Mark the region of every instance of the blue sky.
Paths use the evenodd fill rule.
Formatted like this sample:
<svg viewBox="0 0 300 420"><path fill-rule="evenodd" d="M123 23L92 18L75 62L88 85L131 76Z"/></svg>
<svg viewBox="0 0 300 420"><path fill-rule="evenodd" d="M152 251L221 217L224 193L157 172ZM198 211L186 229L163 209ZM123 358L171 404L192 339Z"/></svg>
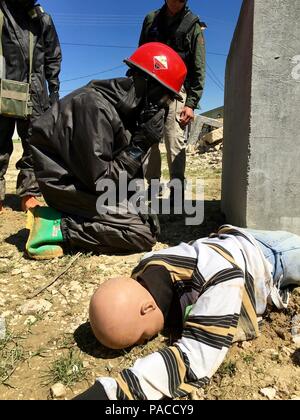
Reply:
<svg viewBox="0 0 300 420"><path fill-rule="evenodd" d="M122 64L122 60L130 55L137 45L144 16L150 11L158 8L163 4L163 0L140 1L136 0L99 0L39 0L46 11L51 14L56 26L62 44L63 54L63 63L61 77L61 96L78 87L84 85L91 79L103 79L124 76L126 69ZM242 0L190 0L189 5L193 12L199 15L201 19L207 23L206 38L208 70L205 92L201 101L201 108L203 112L223 104L224 75L226 62L226 58L241 6ZM84 45L69 45L71 44L86 44Z"/></svg>

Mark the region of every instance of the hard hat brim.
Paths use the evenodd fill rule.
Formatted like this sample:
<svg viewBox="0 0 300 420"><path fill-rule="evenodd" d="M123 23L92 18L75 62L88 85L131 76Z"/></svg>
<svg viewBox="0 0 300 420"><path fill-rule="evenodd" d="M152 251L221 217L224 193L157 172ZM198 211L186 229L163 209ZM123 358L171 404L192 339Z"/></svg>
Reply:
<svg viewBox="0 0 300 420"><path fill-rule="evenodd" d="M125 59L124 62L126 64L130 67L133 68L137 68L146 73L153 78L160 84L170 91L175 95L175 99L181 101L179 102L183 102L183 97L175 90L171 88L166 84L160 80L159 79L156 75L149 71L145 69L141 66L135 63L128 59Z"/></svg>

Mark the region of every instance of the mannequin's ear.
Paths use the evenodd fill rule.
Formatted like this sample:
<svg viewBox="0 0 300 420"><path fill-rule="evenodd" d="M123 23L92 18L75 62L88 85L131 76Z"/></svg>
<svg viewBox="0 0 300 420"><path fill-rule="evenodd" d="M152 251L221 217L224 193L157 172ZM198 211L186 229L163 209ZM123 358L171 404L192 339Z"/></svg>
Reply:
<svg viewBox="0 0 300 420"><path fill-rule="evenodd" d="M156 310L157 306L153 299L152 301L147 301L142 304L141 309L141 315L145 315L150 313Z"/></svg>

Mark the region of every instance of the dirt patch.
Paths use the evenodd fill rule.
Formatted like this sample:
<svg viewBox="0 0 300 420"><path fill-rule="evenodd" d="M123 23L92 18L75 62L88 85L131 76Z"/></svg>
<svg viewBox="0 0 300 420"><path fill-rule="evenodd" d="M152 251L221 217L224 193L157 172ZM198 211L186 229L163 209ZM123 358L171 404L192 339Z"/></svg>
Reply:
<svg viewBox="0 0 300 420"><path fill-rule="evenodd" d="M22 314L20 308L34 292L59 274L72 260L72 255L49 262L34 262L24 258L23 251L27 236L25 228L26 216L20 212L18 199L14 196L16 173L14 164L21 152L18 143L8 174L8 193L5 212L0 216L0 316L6 317L7 335L5 340L0 341L0 399L50 399L50 388L56 381L68 384L65 398L69 398L87 388L97 376L114 376L122 369L129 366L137 359L165 345L166 338L161 336L147 345L138 347L130 351L114 352L100 346L92 335L88 322L88 302L95 288L109 277L121 274L129 275L142 256L138 254L129 256L100 256L82 255L58 281L37 298L50 302L50 306L36 314ZM282 313L271 313L265 320L261 337L253 342L233 346L225 362L207 387L192 398L199 399L266 399L261 390L270 388L275 390L275 399L300 399L300 354L291 338L291 319L296 313L300 313L300 293L295 291L289 310ZM201 226L186 226L181 218L162 217L162 234L156 250L178 243L181 239L187 241L207 235L223 222L220 207L221 154L219 152L200 156L196 154L188 156L187 178L204 177L206 186L205 221Z"/></svg>

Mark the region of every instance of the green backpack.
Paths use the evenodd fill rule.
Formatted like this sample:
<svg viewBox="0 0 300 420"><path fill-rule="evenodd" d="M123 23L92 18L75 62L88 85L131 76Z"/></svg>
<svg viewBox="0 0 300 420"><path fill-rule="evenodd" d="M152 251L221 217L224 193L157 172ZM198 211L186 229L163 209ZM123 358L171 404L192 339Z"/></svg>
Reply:
<svg viewBox="0 0 300 420"><path fill-rule="evenodd" d="M29 62L29 82L20 82L12 80L8 80L3 78L0 79L0 115L7 117L22 119L26 119L29 118L33 110L30 94L30 89L32 73L33 59L33 34L29 31L29 49L30 53ZM4 14L0 8L0 60L3 56L2 37L4 18Z"/></svg>

